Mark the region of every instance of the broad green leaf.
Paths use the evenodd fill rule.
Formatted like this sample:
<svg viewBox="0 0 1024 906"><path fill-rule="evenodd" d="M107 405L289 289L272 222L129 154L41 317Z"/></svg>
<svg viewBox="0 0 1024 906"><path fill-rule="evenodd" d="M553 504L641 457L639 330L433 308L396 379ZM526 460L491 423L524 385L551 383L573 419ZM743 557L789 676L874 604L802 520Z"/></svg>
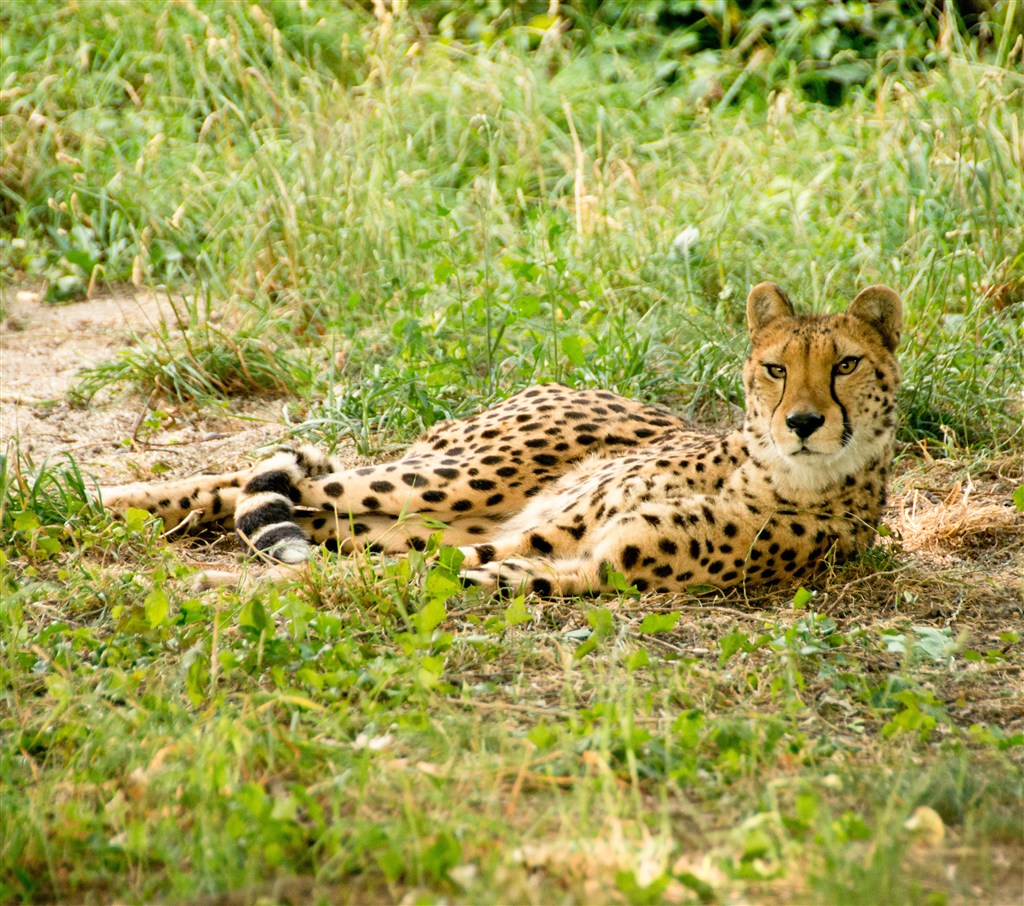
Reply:
<svg viewBox="0 0 1024 906"><path fill-rule="evenodd" d="M186 689L189 699L195 707L200 705L206 697L206 691L209 686L209 675L208 662L205 656L195 656L189 664L186 676Z"/></svg>
<svg viewBox="0 0 1024 906"><path fill-rule="evenodd" d="M539 749L547 749L554 745L558 739L558 734L542 721L532 728L527 734L527 738Z"/></svg>
<svg viewBox="0 0 1024 906"><path fill-rule="evenodd" d="M611 612L606 608L595 608L587 612L587 620L593 630L589 638L580 645L573 654L574 659L579 659L593 651L612 631L614 623Z"/></svg>
<svg viewBox="0 0 1024 906"><path fill-rule="evenodd" d="M259 599L253 597L244 604L239 613L239 622L240 626L254 629L258 632L262 632L269 625L269 619L265 609Z"/></svg>
<svg viewBox="0 0 1024 906"><path fill-rule="evenodd" d="M157 628L166 622L169 611L169 603L163 588L158 586L149 593L145 600L144 609L146 620L151 628Z"/></svg>
<svg viewBox="0 0 1024 906"><path fill-rule="evenodd" d="M150 517L150 513L146 510L140 508L130 507L124 513L124 517L125 523L129 530L138 533L142 532L146 522Z"/></svg>
<svg viewBox="0 0 1024 906"><path fill-rule="evenodd" d="M40 521L36 513L32 511L22 511L15 516L14 521L14 527L16 531L30 532L40 527Z"/></svg>
<svg viewBox="0 0 1024 906"><path fill-rule="evenodd" d="M611 611L607 608L595 608L587 612L587 621L592 628L598 633L605 635L609 634L612 630L614 623Z"/></svg>
<svg viewBox="0 0 1024 906"><path fill-rule="evenodd" d="M515 303L515 308L518 315L525 318L534 317L539 314L541 308L540 303L540 299L535 295L523 295L518 298Z"/></svg>
<svg viewBox="0 0 1024 906"><path fill-rule="evenodd" d="M914 626L913 629L918 638L913 645L913 652L927 660L934 661L943 661L953 654L956 648L956 643L952 636L952 631L949 627L943 628L938 628L926 626Z"/></svg>
<svg viewBox="0 0 1024 906"><path fill-rule="evenodd" d="M424 635L428 635L446 618L447 613L443 597L434 597L417 613L416 620L419 631ZM428 575L428 586L430 577Z"/></svg>
<svg viewBox="0 0 1024 906"><path fill-rule="evenodd" d="M563 352L568 360L575 366L582 366L585 362L582 339L576 336L569 335L562 338L561 346Z"/></svg>
<svg viewBox="0 0 1024 906"><path fill-rule="evenodd" d="M445 658L440 656L424 656L421 661L421 667L434 675L439 677L443 674L445 665Z"/></svg>
<svg viewBox="0 0 1024 906"><path fill-rule="evenodd" d="M449 546L442 546L438 551L436 564L438 568L448 572L454 576L457 574L466 556L458 548Z"/></svg>
<svg viewBox="0 0 1024 906"><path fill-rule="evenodd" d="M650 666L650 658L646 648L641 648L630 653L626 660L626 667L630 672Z"/></svg>
<svg viewBox="0 0 1024 906"><path fill-rule="evenodd" d="M529 622L532 618L525 605L525 597L518 594L506 608L504 614L504 619L507 624L511 626L520 624L525 622Z"/></svg>
<svg viewBox="0 0 1024 906"><path fill-rule="evenodd" d="M639 628L639 632L647 634L654 634L669 631L675 627L680 618L681 614L677 612L675 613L659 614L653 613L646 616L641 623Z"/></svg>
<svg viewBox="0 0 1024 906"><path fill-rule="evenodd" d="M59 554L63 548L58 538L51 536L41 537L37 542L37 549L42 551L52 556Z"/></svg>
<svg viewBox="0 0 1024 906"><path fill-rule="evenodd" d="M430 597L445 599L458 595L463 592L463 584L446 568L435 567L426 575L425 588Z"/></svg>
<svg viewBox="0 0 1024 906"><path fill-rule="evenodd" d="M720 647L719 664L724 664L738 651L749 642L746 635L739 631L734 631L729 633L720 640Z"/></svg>

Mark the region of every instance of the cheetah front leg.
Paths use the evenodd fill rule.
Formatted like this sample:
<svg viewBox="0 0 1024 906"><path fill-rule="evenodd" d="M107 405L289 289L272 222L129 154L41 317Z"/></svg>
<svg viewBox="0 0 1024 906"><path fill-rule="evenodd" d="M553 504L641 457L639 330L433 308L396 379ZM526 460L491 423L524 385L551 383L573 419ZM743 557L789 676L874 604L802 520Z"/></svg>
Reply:
<svg viewBox="0 0 1024 906"><path fill-rule="evenodd" d="M572 553L551 557L537 557L537 541L547 542L541 530L507 538L506 542L477 544L462 548L465 558L462 571L467 584L494 589L510 588L547 596L583 595L616 591L615 572L638 591L678 592L695 585L710 585L725 588L803 576L827 554L843 531L835 519L814 512L781 514L770 510L754 512L742 501L699 495L674 503L642 500L594 529Z"/></svg>
<svg viewBox="0 0 1024 906"><path fill-rule="evenodd" d="M589 557L553 560L514 557L470 567L462 566L460 577L465 585L496 592L501 591L532 594L542 597L567 597L596 595L607 589L601 564Z"/></svg>

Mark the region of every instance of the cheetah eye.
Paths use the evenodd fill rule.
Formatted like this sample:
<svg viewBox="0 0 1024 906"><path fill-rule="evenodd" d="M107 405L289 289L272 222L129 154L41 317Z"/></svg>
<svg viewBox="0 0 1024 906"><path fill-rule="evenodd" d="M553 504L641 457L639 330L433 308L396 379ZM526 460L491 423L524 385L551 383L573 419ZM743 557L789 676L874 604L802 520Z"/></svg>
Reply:
<svg viewBox="0 0 1024 906"><path fill-rule="evenodd" d="M856 369L861 357L849 356L840 360L835 367L835 373L842 375L849 375Z"/></svg>
<svg viewBox="0 0 1024 906"><path fill-rule="evenodd" d="M764 367L769 376L773 379L778 380L785 378L786 374L786 369L784 366L776 364L765 364Z"/></svg>

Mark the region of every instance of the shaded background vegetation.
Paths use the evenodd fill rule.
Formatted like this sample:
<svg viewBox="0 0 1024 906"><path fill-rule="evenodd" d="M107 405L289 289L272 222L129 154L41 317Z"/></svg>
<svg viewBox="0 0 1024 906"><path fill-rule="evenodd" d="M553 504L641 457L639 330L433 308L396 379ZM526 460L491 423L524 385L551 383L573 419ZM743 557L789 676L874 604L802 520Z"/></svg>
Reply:
<svg viewBox="0 0 1024 906"><path fill-rule="evenodd" d="M660 2L494 3L369 4L301 3L72 3L27 0L3 10L2 267L6 280L43 279L54 302L123 282L191 289L188 312L199 375L175 372L180 349L151 346L90 377L81 395L122 377L180 399L257 385L323 393L324 348L348 352L347 393L335 403L347 432L383 399L403 407L392 428L406 438L440 417L463 412L539 378L606 384L630 393L688 400L690 412L721 420L739 395L734 360L743 348L742 303L748 285L774 278L812 308L826 307L870 280L892 283L909 297L905 436L962 444L1007 442L1020 409L1009 378L1019 371L1018 317L993 312L988 296L1009 304L1019 299L1022 198L1012 99L1019 98L1020 80L1006 68L1019 18L1006 4ZM208 328L209 308L239 312L233 322L245 362ZM699 239L681 255L672 238L694 227ZM976 405L963 406L965 381Z"/></svg>

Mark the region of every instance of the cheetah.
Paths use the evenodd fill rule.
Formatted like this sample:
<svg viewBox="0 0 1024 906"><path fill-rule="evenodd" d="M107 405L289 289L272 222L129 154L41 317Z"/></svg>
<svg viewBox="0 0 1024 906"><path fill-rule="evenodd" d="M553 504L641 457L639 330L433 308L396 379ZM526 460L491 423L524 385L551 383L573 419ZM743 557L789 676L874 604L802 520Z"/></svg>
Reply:
<svg viewBox="0 0 1024 906"><path fill-rule="evenodd" d="M138 506L160 516L169 530L186 520L234 528L248 548L280 563L302 563L315 543L345 553L367 548L389 554L425 549L432 535L462 551L461 576L466 584L557 597L597 594L624 587L670 594L699 584L726 588L799 579L823 563L847 558L870 545L886 501L896 425L895 393L901 377L895 353L901 334L901 300L894 290L877 284L860 291L843 314L797 314L783 290L770 282L753 287L745 305L751 349L742 369L747 409L742 428L726 435L699 430L667 410L599 390L573 390L556 383L534 386L471 418L434 425L396 461L354 469L310 446L281 449L251 469L218 476L101 489L102 502L112 511Z"/></svg>

